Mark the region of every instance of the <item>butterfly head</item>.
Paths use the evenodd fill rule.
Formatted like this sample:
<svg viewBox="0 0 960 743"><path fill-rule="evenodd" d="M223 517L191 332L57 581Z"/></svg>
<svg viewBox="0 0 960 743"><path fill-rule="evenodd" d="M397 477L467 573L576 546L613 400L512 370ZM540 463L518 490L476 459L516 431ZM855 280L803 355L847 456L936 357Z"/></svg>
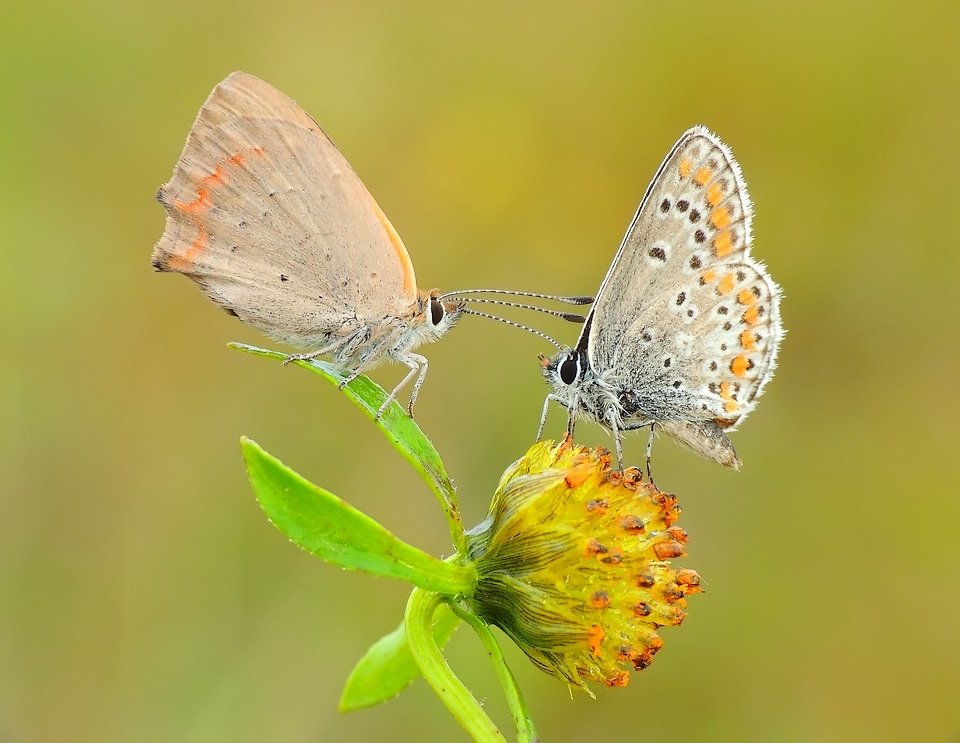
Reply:
<svg viewBox="0 0 960 743"><path fill-rule="evenodd" d="M569 348L561 351L551 358L540 355L540 361L543 374L558 395L564 397L582 383L586 366L580 352L576 349Z"/></svg>
<svg viewBox="0 0 960 743"><path fill-rule="evenodd" d="M434 289L427 292L422 292L418 300L415 314L418 321L415 328L417 338L416 345L437 340L453 327L461 319L464 302L458 299L442 299L438 289Z"/></svg>

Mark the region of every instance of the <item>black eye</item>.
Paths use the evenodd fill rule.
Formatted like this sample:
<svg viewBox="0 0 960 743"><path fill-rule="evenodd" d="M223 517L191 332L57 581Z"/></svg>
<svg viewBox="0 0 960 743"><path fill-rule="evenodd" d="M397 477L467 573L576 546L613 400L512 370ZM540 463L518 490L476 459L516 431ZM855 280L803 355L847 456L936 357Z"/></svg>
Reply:
<svg viewBox="0 0 960 743"><path fill-rule="evenodd" d="M434 326L438 326L445 316L445 310L441 301L435 298L431 298L430 303L431 321Z"/></svg>
<svg viewBox="0 0 960 743"><path fill-rule="evenodd" d="M579 364L576 356L569 356L560 364L559 371L560 378L565 384L570 385L576 381L579 371Z"/></svg>

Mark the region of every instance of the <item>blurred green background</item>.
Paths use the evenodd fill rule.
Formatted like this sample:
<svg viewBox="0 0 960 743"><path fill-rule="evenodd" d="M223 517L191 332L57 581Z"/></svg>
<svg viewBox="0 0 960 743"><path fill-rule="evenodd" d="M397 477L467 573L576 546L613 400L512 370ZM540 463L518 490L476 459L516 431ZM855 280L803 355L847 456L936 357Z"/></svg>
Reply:
<svg viewBox="0 0 960 743"><path fill-rule="evenodd" d="M462 734L421 681L388 705L345 717L335 711L341 683L366 647L400 620L407 586L329 567L290 546L262 517L245 478L237 440L247 433L294 467L434 554L450 552L443 520L424 486L371 425L338 394L305 372L228 351L228 340L266 341L211 305L186 279L152 273L148 256L164 222L153 192L168 178L194 116L213 85L235 68L255 73L297 99L333 137L403 235L423 287L505 286L573 293L593 293L655 168L678 134L698 121L716 130L739 158L756 205L755 251L783 286L786 336L778 374L758 410L734 439L746 466L732 473L661 440L655 452L659 485L679 494L691 540L685 561L708 581L682 629L664 629L665 650L625 689L575 696L507 648L545 740L956 740L960 732L958 408L960 269L956 217L960 5L953 3L613 3L489 3L249 2L15 2L0 4L0 306L2 335L0 447L0 741L451 741ZM467 523L480 520L500 472L532 442L544 393L535 355L551 349L533 337L471 317L428 353L432 367L417 414L459 484ZM475 639L462 630L451 647L451 660L497 720L508 727L499 690ZM581 423L581 442L608 444L603 431ZM579 328L545 321L543 328L570 342ZM629 439L628 460L641 462L645 436ZM373 377L389 385L401 370L384 366ZM554 410L547 432L559 436L564 418Z"/></svg>

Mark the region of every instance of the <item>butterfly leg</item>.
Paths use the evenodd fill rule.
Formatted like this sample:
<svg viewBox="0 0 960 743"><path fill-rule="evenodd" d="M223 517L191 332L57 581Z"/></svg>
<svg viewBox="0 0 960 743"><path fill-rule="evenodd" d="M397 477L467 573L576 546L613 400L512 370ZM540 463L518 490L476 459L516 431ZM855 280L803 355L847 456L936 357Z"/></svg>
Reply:
<svg viewBox="0 0 960 743"><path fill-rule="evenodd" d="M618 469L622 472L624 468L623 463L622 446L620 432L618 426L618 418L617 411L611 407L607 412L606 417L606 421L613 437L618 465Z"/></svg>
<svg viewBox="0 0 960 743"><path fill-rule="evenodd" d="M576 422L576 406L569 411L567 427L567 434L572 441L574 434Z"/></svg>
<svg viewBox="0 0 960 743"><path fill-rule="evenodd" d="M342 338L338 338L337 340L317 350L307 353L290 354L282 361L283 365L287 365L293 361L310 360L334 351L339 346L343 343Z"/></svg>
<svg viewBox="0 0 960 743"><path fill-rule="evenodd" d="M561 398L551 393L547 395L544 401L543 407L536 438L536 442L540 442L542 435L549 409L549 405L552 400L561 404L562 404Z"/></svg>
<svg viewBox="0 0 960 743"><path fill-rule="evenodd" d="M648 481L650 484L655 486L652 476L651 459L653 442L654 440L655 422L650 422L650 431L646 448L646 472Z"/></svg>
<svg viewBox="0 0 960 743"><path fill-rule="evenodd" d="M428 361L424 356L412 353L398 354L392 356L397 361L406 365L410 370L387 397L378 410L376 419L380 418L389 404L410 381L414 376L419 374L409 403L407 407L409 416L413 418L413 407L428 368Z"/></svg>
<svg viewBox="0 0 960 743"><path fill-rule="evenodd" d="M395 340L396 331L379 342L361 356L359 361L351 370L349 375L339 383L338 389L342 390L362 373L376 365L380 358L384 348ZM348 341L348 343L338 355L339 358L347 359L355 352L357 348L369 338L369 334L361 331Z"/></svg>
<svg viewBox="0 0 960 743"><path fill-rule="evenodd" d="M419 365L419 374L415 382L407 408L409 416L413 418L414 405L426 376L428 369L428 359L422 355L414 354L409 354Z"/></svg>

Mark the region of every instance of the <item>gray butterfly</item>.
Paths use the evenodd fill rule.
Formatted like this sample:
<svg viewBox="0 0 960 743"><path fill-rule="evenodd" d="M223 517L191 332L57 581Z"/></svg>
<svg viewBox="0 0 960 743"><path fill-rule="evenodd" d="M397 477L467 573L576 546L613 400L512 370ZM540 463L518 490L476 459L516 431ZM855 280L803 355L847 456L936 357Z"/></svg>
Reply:
<svg viewBox="0 0 960 743"><path fill-rule="evenodd" d="M762 265L750 256L752 207L739 167L728 148L702 125L686 131L670 150L646 192L603 281L576 346L547 359L541 356L542 371L554 390L545 400L537 438L541 435L551 399L569 409L569 432L578 416L590 418L611 430L618 459L622 468L621 433L649 426L652 434L647 450L647 470L654 426L699 454L735 469L741 464L728 434L752 411L773 373L783 331L779 313L780 290Z"/></svg>

